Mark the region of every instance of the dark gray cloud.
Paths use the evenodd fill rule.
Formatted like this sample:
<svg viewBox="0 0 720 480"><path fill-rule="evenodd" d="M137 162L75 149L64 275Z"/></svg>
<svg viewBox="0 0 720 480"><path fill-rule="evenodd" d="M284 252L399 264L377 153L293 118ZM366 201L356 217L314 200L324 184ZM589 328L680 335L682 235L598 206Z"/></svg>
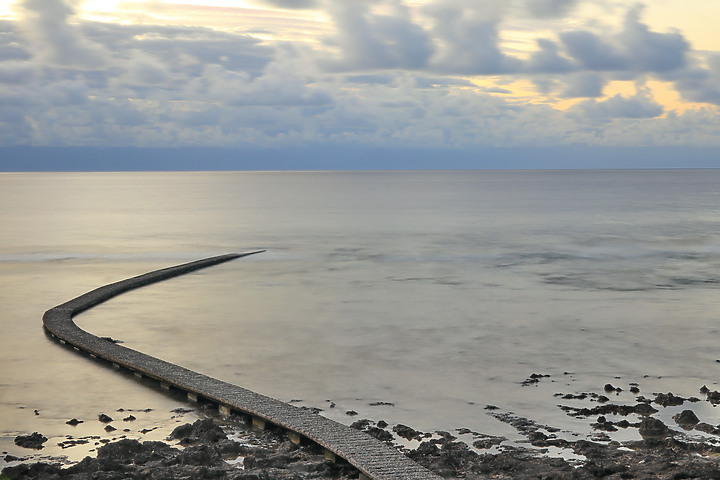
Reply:
<svg viewBox="0 0 720 480"><path fill-rule="evenodd" d="M641 7L636 7L629 10L625 18L623 29L616 35L603 38L589 31L579 30L561 33L559 36L567 53L585 69L592 71L611 71L637 73L663 73L683 68L686 64L686 58L690 45L681 34L676 32L662 33L651 31L648 26L640 21Z"/></svg>
<svg viewBox="0 0 720 480"><path fill-rule="evenodd" d="M664 78L674 81L675 87L685 99L693 102L708 103L716 105L720 105L720 54L715 53L707 56L707 67L696 66L690 67L678 72L674 72Z"/></svg>
<svg viewBox="0 0 720 480"><path fill-rule="evenodd" d="M588 31L573 31L560 34L560 38L568 54L580 64L585 69L592 71L616 71L625 70L630 67L628 60L619 49L599 37L593 33Z"/></svg>
<svg viewBox="0 0 720 480"><path fill-rule="evenodd" d="M525 6L528 12L533 16L539 18L551 18L563 16L569 13L579 2L579 0L525 0Z"/></svg>
<svg viewBox="0 0 720 480"><path fill-rule="evenodd" d="M626 17L623 31L618 35L618 40L621 45L625 46L631 69L644 72L654 72L659 73L671 71L683 68L686 64L686 55L689 49L689 44L681 34L677 32L661 33L650 31L648 26L640 21L640 16L642 12L642 6L630 9Z"/></svg>
<svg viewBox="0 0 720 480"><path fill-rule="evenodd" d="M428 33L410 20L408 10L399 1L392 4L392 14L379 14L370 12L371 3L364 1L353 1L349 2L334 2L329 10L339 32L335 42L342 50L342 60L327 65L333 68L342 70L385 69L423 69L434 51Z"/></svg>
<svg viewBox="0 0 720 480"><path fill-rule="evenodd" d="M525 70L530 73L536 74L537 73L543 74L548 73L567 73L578 69L578 66L569 59L561 55L557 43L548 39L537 39L538 50L532 54L525 64Z"/></svg>
<svg viewBox="0 0 720 480"><path fill-rule="evenodd" d="M499 49L499 25L501 17L499 2L494 9L491 2L469 2L462 0L450 0L437 4L432 4L423 10L434 20L432 32L433 38L440 46L437 55L432 59L431 68L439 72L467 75L484 75L514 73L523 69L521 61L505 54Z"/></svg>
<svg viewBox="0 0 720 480"><path fill-rule="evenodd" d="M602 74L594 72L579 72L565 78L565 87L560 96L564 98L598 98L603 96L603 89L607 81Z"/></svg>
<svg viewBox="0 0 720 480"><path fill-rule="evenodd" d="M23 0L20 4L24 14L22 25L24 32L33 42L31 52L53 63L64 66L86 68L99 68L105 65L107 53L104 49L84 38L73 24L68 21L74 14L74 9L62 0Z"/></svg>

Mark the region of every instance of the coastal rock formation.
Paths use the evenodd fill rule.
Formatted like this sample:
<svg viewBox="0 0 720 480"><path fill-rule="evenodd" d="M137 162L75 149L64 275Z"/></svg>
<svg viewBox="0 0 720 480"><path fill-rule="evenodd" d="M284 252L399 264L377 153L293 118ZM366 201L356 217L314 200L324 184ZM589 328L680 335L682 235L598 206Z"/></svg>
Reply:
<svg viewBox="0 0 720 480"><path fill-rule="evenodd" d="M22 436L24 435L17 436L14 441L15 444L21 447L25 448L36 449L38 450L43 448L43 443L47 442L48 439L38 432L31 433L33 434Z"/></svg>

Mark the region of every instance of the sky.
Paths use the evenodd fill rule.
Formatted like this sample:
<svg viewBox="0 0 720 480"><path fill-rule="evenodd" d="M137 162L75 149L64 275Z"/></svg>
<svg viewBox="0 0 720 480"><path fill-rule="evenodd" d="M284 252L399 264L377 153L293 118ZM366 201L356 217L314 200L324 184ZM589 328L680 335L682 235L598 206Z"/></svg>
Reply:
<svg viewBox="0 0 720 480"><path fill-rule="evenodd" d="M522 152L524 162L513 162L511 153L493 157L494 165L547 166L539 160L533 164L531 151L565 152L570 165L599 167L602 159L583 164L582 150L632 157L640 152L673 151L672 166L720 166L720 35L716 25L720 15L719 0L654 0L648 3L608 0L196 0L0 0L0 170L21 168L29 146L46 156L36 163L51 162L52 152L70 148L103 149L120 162L129 149L160 152L189 148L194 152L268 151L278 155L332 155L338 167L363 168L363 153L376 152L377 158L432 151L439 169L461 156L465 165L483 167L482 152ZM212 152L184 167L212 165ZM342 163L343 151L353 160Z"/></svg>

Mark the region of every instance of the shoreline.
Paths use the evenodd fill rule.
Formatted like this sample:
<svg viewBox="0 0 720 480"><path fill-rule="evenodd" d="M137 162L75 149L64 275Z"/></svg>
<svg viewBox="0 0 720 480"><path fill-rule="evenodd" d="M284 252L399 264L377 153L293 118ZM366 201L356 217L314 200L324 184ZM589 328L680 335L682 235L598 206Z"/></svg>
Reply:
<svg viewBox="0 0 720 480"><path fill-rule="evenodd" d="M638 394L635 405L611 402L607 396L620 388L607 384L602 393L564 394L563 403L585 401L590 407L560 406L569 415L586 419L597 433L594 439L566 440L557 430L490 405L486 407L490 415L511 425L528 440L526 445L508 443L507 439L462 429L452 432L422 432L403 424L389 425L382 420L359 419L351 425L397 450L435 474L444 478L582 479L677 478L720 478L720 426L709 425L697 417L691 408L701 402L717 405L720 401L720 392L701 389L704 400L696 397L684 398L668 393L655 394L653 399ZM16 464L3 469L1 474L8 478L84 480L99 472L105 472L103 478L127 478L120 475L151 479L189 476L196 479L349 479L358 477L358 471L345 461L334 463L326 458L322 449L310 442L294 443L286 431L278 428L256 429L248 416L234 414L224 418L216 411L198 409L198 414L206 417L177 427L165 441L145 441L123 438L100 443L96 458L88 457L70 466L62 465L62 459ZM637 429L642 439L628 442L613 441L608 435L619 429ZM682 408L671 424L658 418L666 408ZM22 436L29 442L42 446L42 434ZM689 433L701 433L703 437L692 437Z"/></svg>

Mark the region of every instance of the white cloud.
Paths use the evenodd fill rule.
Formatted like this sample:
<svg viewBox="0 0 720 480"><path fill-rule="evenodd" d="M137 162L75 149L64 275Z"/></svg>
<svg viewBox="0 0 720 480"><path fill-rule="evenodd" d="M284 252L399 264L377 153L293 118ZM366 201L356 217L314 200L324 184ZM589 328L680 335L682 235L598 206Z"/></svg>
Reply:
<svg viewBox="0 0 720 480"><path fill-rule="evenodd" d="M594 123L601 123L610 121L617 118L636 119L655 118L663 114L664 108L651 97L648 92L642 90L632 96L626 97L618 94L606 100L599 101L592 99L587 100L575 106L571 110L571 114L579 114L580 120Z"/></svg>

